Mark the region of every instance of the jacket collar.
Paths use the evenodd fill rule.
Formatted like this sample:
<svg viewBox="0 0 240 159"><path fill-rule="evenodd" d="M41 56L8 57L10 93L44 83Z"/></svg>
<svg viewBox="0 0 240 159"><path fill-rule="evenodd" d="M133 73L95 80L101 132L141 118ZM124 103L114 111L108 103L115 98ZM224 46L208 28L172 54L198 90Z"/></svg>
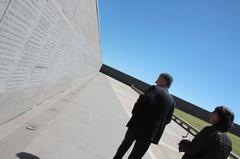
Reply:
<svg viewBox="0 0 240 159"><path fill-rule="evenodd" d="M169 89L167 87L163 87L156 85L156 87L158 87L165 90L165 91L169 92Z"/></svg>
<svg viewBox="0 0 240 159"><path fill-rule="evenodd" d="M220 123L217 123L213 125L212 126L213 129L218 131L221 132L225 132L222 127Z"/></svg>

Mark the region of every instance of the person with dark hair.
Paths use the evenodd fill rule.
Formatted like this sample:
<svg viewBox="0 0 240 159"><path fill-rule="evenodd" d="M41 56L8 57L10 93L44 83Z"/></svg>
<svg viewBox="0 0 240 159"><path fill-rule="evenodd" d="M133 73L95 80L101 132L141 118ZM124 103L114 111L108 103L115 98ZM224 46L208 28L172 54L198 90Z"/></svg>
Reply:
<svg viewBox="0 0 240 159"><path fill-rule="evenodd" d="M151 86L144 94L140 95L132 111L132 116L127 125L128 129L126 133L125 137L118 149L116 154L113 159L121 159L130 147L135 140L135 143L132 151L128 158L129 159L141 159L144 155L148 149L151 143L158 144L164 130L166 124L170 123L174 111L175 103L173 97L169 94L168 90L172 84L173 80L172 76L166 73L162 73L156 81L156 85Z"/></svg>
<svg viewBox="0 0 240 159"><path fill-rule="evenodd" d="M222 106L220 106L215 108L215 110L211 113L210 118L210 123L213 124L202 129L192 141L186 140L182 140L179 144L179 151L181 152L185 152L185 153L182 158L183 159L227 159L232 149L232 143L227 134L227 132L233 125L234 118L234 114L229 108Z"/></svg>

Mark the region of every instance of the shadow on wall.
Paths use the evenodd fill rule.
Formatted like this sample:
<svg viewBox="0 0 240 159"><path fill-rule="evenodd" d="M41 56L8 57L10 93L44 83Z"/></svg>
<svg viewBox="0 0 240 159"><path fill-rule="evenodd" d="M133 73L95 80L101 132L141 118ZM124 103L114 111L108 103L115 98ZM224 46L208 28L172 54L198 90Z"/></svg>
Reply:
<svg viewBox="0 0 240 159"><path fill-rule="evenodd" d="M40 158L32 154L24 152L19 152L21 153L17 153L16 156L20 159L40 159Z"/></svg>

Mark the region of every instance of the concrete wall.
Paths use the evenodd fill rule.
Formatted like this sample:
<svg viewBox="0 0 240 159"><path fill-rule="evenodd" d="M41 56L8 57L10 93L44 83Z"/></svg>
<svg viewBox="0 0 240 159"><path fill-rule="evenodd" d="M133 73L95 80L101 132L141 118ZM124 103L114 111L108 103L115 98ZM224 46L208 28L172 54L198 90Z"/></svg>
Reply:
<svg viewBox="0 0 240 159"><path fill-rule="evenodd" d="M5 122L30 109L34 106L52 96L72 86L79 85L95 75L99 70L101 66L101 55L98 18L97 0L0 0L0 125Z"/></svg>
<svg viewBox="0 0 240 159"><path fill-rule="evenodd" d="M133 85L137 88L143 92L145 92L148 87L149 89L150 85L129 75L126 74L111 67L104 64L103 64L100 70L103 73L113 78L126 84L130 86ZM177 108L198 118L208 122L209 120L209 118L210 112L204 109L186 101L173 95L174 98L176 103L176 108ZM240 127L238 124L234 124L234 127L229 131L231 132L238 136L240 136Z"/></svg>

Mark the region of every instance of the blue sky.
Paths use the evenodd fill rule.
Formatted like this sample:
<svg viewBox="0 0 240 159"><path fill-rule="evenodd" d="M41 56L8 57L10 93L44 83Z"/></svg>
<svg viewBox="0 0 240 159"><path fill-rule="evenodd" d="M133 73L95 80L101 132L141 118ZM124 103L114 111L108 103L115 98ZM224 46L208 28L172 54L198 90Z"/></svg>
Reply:
<svg viewBox="0 0 240 159"><path fill-rule="evenodd" d="M167 72L173 75L174 79L174 83L170 89L171 93L188 101L211 111L218 105L224 105L230 107L235 113L236 118L235 122L240 123L240 43L240 0L164 0L99 0L99 4L101 27L101 36L103 59L104 63L145 81L152 84L161 72Z"/></svg>

